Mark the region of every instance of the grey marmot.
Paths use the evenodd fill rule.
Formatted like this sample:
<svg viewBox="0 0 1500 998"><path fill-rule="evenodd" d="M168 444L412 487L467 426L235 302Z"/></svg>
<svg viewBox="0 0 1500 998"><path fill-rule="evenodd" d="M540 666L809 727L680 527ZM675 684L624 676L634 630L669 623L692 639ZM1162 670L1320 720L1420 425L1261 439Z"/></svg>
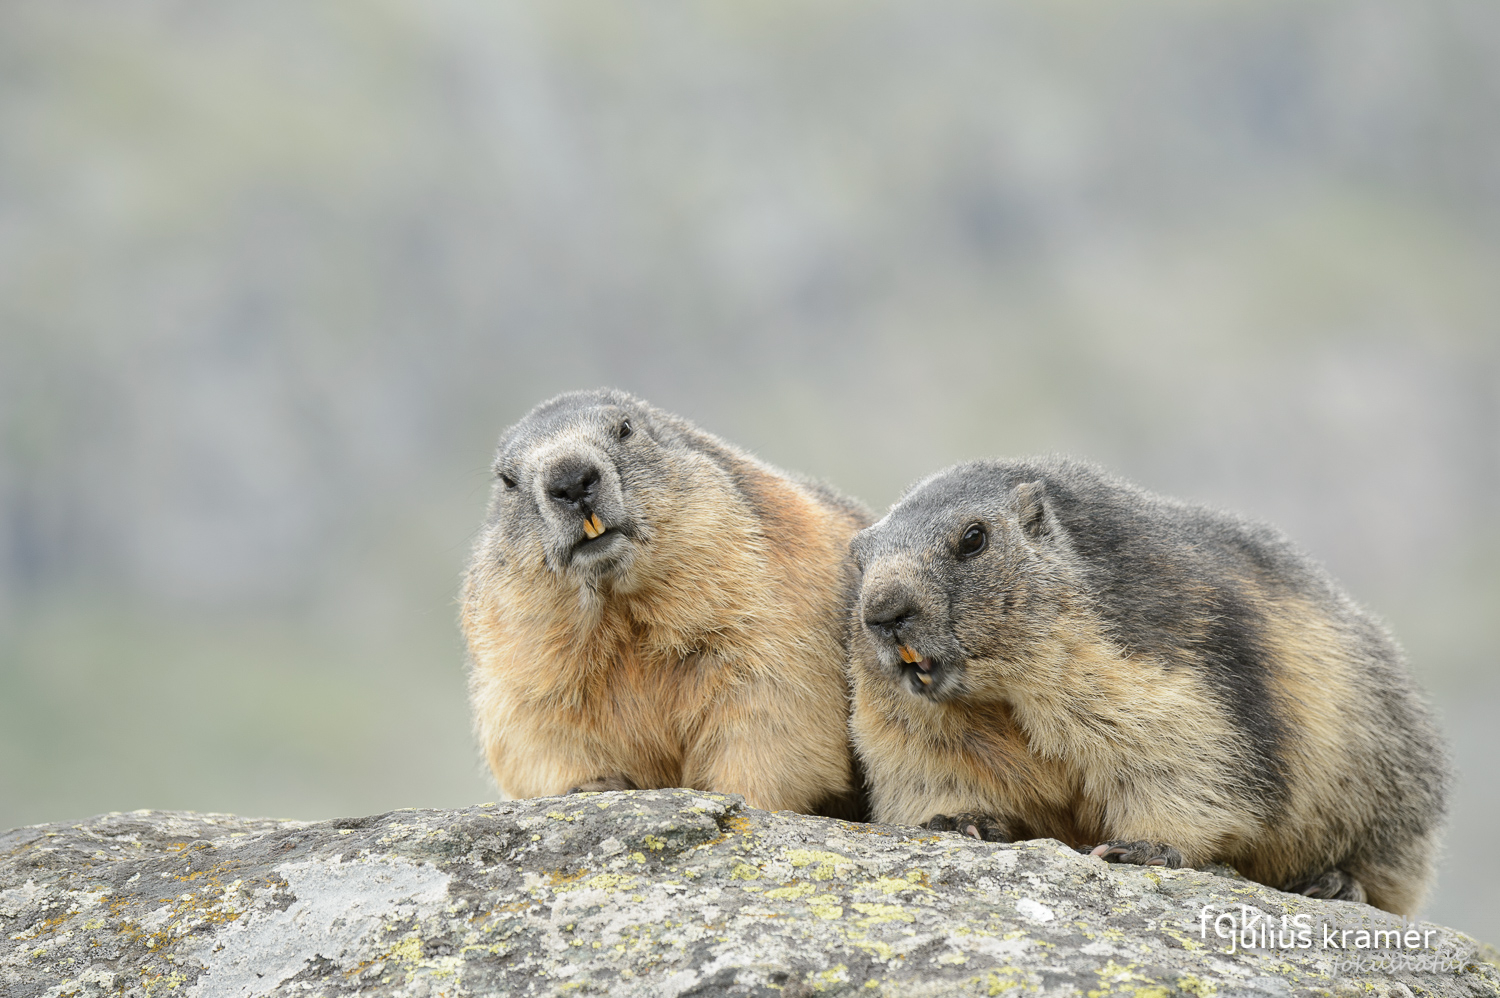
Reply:
<svg viewBox="0 0 1500 998"><path fill-rule="evenodd" d="M862 572L851 641L854 743L867 769L874 820L965 831L986 839L1056 838L1109 860L1172 866L1225 862L1261 884L1318 897L1361 900L1402 915L1416 911L1430 883L1450 781L1448 754L1390 633L1279 531L1231 514L1154 495L1080 461L1050 458L962 463L913 485L883 519L858 534L851 545Z"/></svg>
<svg viewBox="0 0 1500 998"><path fill-rule="evenodd" d="M471 699L479 741L500 789L512 798L559 794L574 790L685 787L742 794L753 807L860 818L864 783L855 770L848 734L847 627L854 582L848 539L873 518L864 507L819 483L783 473L683 420L615 389L566 393L541 404L503 434L497 451L492 499L466 577L460 615L469 650Z"/></svg>

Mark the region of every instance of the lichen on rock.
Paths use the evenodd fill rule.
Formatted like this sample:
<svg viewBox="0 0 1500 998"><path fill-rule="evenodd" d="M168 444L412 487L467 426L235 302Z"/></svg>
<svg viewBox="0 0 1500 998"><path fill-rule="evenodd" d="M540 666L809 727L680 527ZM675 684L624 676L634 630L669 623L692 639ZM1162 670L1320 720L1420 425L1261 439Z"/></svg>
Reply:
<svg viewBox="0 0 1500 998"><path fill-rule="evenodd" d="M1407 924L1365 905L1290 896L1219 871L1115 867L1049 840L1000 845L914 828L859 824L748 808L735 796L666 789L515 801L450 811L404 810L368 818L314 823L161 812L105 815L82 823L35 826L0 835L0 995L87 998L98 995L220 996L385 994L409 996L614 994L647 996L856 994L901 996L1067 994L1098 998L1225 998L1232 995L1500 995L1500 973L1471 938L1428 923Z"/></svg>

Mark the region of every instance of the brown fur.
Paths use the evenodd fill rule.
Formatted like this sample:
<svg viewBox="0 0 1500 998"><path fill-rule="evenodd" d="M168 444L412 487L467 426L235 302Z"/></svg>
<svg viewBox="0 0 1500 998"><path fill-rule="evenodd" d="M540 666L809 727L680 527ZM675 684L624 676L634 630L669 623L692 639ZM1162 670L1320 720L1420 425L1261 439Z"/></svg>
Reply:
<svg viewBox="0 0 1500 998"><path fill-rule="evenodd" d="M1231 789L1203 748L1236 737L1191 675L1171 674L1145 692L1136 664L1122 656L1085 621L1057 631L1013 671L994 666L993 687L961 702L930 703L861 670L855 672L854 737L872 779L872 813L880 821L919 825L935 813L983 812L1005 819L1013 831L1009 838L1053 837L1079 848L1112 839L1150 839L1174 844L1190 865L1210 858L1202 845L1246 833L1245 824L1222 812L1216 801ZM1103 729L1115 733L1109 739L1096 736Z"/></svg>
<svg viewBox="0 0 1500 998"><path fill-rule="evenodd" d="M1289 890L1329 891L1403 914L1414 914L1430 881L1448 779L1445 753L1389 635L1278 533L1225 514L1162 500L1077 462L1049 459L1036 462L975 462L926 480L854 543L863 573L851 644L855 704L850 726L870 780L872 815L879 821L963 828L993 838L1053 837L1081 849L1114 842L1132 862L1228 863L1253 880ZM971 555L959 542L976 523L987 531L987 545ZM902 646L923 656L920 665L902 661Z"/></svg>
<svg viewBox="0 0 1500 998"><path fill-rule="evenodd" d="M859 506L778 471L679 420L617 392L567 396L538 408L529 421L561 403L569 417L548 432L527 432L527 420L509 434L499 459L518 476L538 473L526 463L551 460L558 442L622 463L649 446L650 472L619 468L640 527L628 566L594 580L548 563L539 526L506 518L502 484L472 560L463 595L462 622L471 655L471 695L479 740L500 789L513 798L557 794L602 780L604 786L685 787L743 794L753 807L852 815L859 792L848 745L845 622L852 578L847 539L870 518ZM636 451L613 445L605 432L622 414L634 421Z"/></svg>

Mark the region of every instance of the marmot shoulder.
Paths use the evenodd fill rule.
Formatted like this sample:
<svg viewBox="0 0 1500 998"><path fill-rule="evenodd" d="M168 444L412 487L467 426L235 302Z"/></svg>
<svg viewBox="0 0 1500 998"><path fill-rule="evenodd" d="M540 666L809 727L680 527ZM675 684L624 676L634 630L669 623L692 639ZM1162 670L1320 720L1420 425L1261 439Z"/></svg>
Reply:
<svg viewBox="0 0 1500 998"><path fill-rule="evenodd" d="M847 541L872 518L864 507L825 485L783 473L683 420L622 392L603 390L563 394L539 405L501 436L492 499L467 572L460 615L469 650L471 699L478 739L501 791L513 797L559 794L575 789L686 787L743 794L754 807L858 816L862 794L848 739L847 620L854 579Z"/></svg>
<svg viewBox="0 0 1500 998"><path fill-rule="evenodd" d="M875 820L957 827L988 838L1054 837L1109 859L1173 865L1222 861L1263 884L1316 896L1362 900L1404 915L1416 910L1430 882L1450 781L1448 754L1391 634L1278 530L1231 514L1157 496L1079 461L1055 458L963 463L920 482L852 544L863 574L853 617L854 740L869 774Z"/></svg>

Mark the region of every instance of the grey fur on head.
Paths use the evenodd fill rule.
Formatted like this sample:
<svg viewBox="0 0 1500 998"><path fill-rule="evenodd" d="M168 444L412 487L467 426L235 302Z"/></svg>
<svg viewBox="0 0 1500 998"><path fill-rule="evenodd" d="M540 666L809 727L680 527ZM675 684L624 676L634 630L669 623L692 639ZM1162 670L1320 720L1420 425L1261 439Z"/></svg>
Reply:
<svg viewBox="0 0 1500 998"><path fill-rule="evenodd" d="M488 517L512 552L536 547L550 569L589 584L606 577L626 579L635 560L648 547L664 496L692 487L680 474L680 462L672 456L687 449L680 420L613 388L565 393L538 405L501 437L494 463L496 483ZM591 515L604 528L602 537L589 537ZM644 502L636 485L650 482L652 502Z"/></svg>

